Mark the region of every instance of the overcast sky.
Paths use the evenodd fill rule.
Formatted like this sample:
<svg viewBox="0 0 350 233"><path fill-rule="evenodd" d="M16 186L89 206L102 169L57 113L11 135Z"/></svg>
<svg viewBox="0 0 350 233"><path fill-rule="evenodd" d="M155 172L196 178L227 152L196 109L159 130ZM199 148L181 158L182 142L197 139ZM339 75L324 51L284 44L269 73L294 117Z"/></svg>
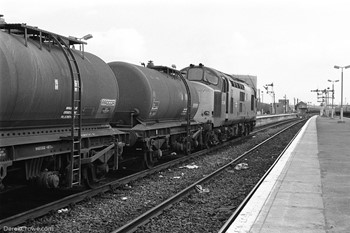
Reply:
<svg viewBox="0 0 350 233"><path fill-rule="evenodd" d="M307 102L317 103L317 95L310 90L315 89L324 89L332 86L328 79L340 79L341 71L333 68L334 65L345 66L350 64L350 0L293 0L289 1L275 0L162 0L76 0L46 1L10 0L1 0L0 14L3 14L7 23L24 23L67 36L81 37L91 32L94 38L89 40L86 50L97 55L107 62L116 61L124 61L136 64L153 60L156 65L170 66L174 64L180 69L191 64L201 63L227 73L256 75L258 79L258 88L262 89L265 84L273 83L277 101L286 95L292 104L295 98ZM344 102L350 102L350 69L344 71ZM340 81L335 86L335 103L340 103ZM263 96L264 102L271 102L272 98L264 92Z"/></svg>

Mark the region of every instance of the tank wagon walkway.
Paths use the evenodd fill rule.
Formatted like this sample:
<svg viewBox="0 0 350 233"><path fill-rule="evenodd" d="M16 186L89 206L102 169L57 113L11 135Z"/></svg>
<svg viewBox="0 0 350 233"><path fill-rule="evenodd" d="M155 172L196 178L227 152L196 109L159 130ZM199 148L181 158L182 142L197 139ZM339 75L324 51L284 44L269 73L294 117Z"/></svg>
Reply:
<svg viewBox="0 0 350 233"><path fill-rule="evenodd" d="M345 123L338 123L338 119L333 119L317 117L312 117L304 127L296 139L274 168L250 201L235 221L226 232L252 232L256 233L303 232L311 233L334 232L350 232L350 120L345 118Z"/></svg>

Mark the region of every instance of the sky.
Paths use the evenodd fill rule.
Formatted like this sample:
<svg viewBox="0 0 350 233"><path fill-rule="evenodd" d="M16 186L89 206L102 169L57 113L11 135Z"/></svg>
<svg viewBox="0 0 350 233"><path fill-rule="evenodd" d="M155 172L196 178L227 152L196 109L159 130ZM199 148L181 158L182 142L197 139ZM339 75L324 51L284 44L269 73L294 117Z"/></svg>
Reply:
<svg viewBox="0 0 350 233"><path fill-rule="evenodd" d="M92 34L93 38L88 41L85 50L98 56L106 62L121 61L137 64L151 60L157 65L170 66L174 63L179 70L191 64L202 64L230 74L256 75L258 79L258 88L263 91L262 98L265 103L273 102L272 96L265 91L264 85L273 83L276 100L286 97L292 105L296 100L317 104L317 94L310 90L332 88L332 84L326 80L341 80L341 70L334 69L334 65L343 66L350 65L350 1L344 0L177 0L63 0L59 1L35 0L1 0L0 11L7 23L23 23L66 36L82 37L87 34ZM343 79L344 103L350 103L350 69L344 70ZM340 103L341 81L335 83L335 105Z"/></svg>

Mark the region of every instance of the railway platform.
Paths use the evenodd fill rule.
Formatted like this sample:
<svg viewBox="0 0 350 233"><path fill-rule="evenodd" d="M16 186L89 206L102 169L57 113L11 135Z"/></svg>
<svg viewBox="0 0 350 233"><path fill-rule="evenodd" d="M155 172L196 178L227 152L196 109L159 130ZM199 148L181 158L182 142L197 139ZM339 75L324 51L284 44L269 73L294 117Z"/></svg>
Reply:
<svg viewBox="0 0 350 233"><path fill-rule="evenodd" d="M350 232L350 119L345 118L345 123L338 123L338 119L323 118L318 116L310 118L301 131L259 188L254 194L252 198L226 232L251 232L258 233L300 232L311 233Z"/></svg>

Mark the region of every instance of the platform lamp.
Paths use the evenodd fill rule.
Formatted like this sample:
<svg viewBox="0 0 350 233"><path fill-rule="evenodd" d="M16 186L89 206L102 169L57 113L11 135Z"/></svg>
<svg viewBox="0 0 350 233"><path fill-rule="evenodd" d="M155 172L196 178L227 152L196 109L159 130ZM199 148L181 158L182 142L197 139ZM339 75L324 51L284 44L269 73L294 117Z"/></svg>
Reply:
<svg viewBox="0 0 350 233"><path fill-rule="evenodd" d="M344 67L346 69L350 68L350 65L341 67L342 66L336 66L335 64L334 68L337 69L341 69L341 101L340 116L340 121L337 122L340 123L344 123L343 114L343 71Z"/></svg>
<svg viewBox="0 0 350 233"><path fill-rule="evenodd" d="M92 38L93 38L92 34L88 34L84 36L79 38L78 37L70 36L69 35L69 39L77 40L81 41L84 40L88 40Z"/></svg>
<svg viewBox="0 0 350 233"><path fill-rule="evenodd" d="M88 34L80 38L75 38L80 41L85 40L85 41L90 39L93 38L92 34ZM82 53L82 58L85 59L85 57L84 44L87 44L84 42L78 45L81 47L79 48Z"/></svg>
<svg viewBox="0 0 350 233"><path fill-rule="evenodd" d="M88 40L92 38L93 38L92 34L88 34L80 38L77 39L81 40Z"/></svg>
<svg viewBox="0 0 350 233"><path fill-rule="evenodd" d="M334 116L334 83L340 81L338 80L330 80L329 78L328 82L332 82L332 108L331 117L333 120Z"/></svg>

